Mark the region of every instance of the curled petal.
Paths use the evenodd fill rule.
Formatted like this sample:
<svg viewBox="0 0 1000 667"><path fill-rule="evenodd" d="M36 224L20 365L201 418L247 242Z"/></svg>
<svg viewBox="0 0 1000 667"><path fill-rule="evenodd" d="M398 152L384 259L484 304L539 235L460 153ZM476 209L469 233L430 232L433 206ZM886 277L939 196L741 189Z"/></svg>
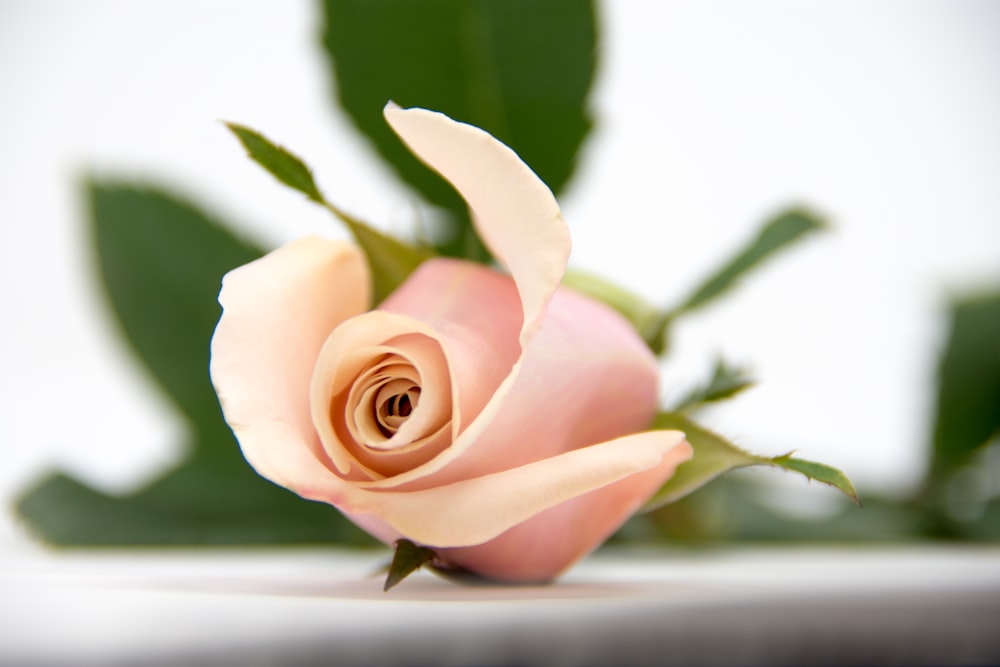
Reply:
<svg viewBox="0 0 1000 667"><path fill-rule="evenodd" d="M234 270L224 277L219 299L224 311L212 337L210 374L227 419L248 461L262 476L291 489L320 483L329 484L332 469L313 428L309 405L310 380L319 350L330 331L346 320L368 310L370 301L370 280L366 262L357 247L344 242L307 237L295 241L255 261Z"/></svg>
<svg viewBox="0 0 1000 667"><path fill-rule="evenodd" d="M600 439L541 439L533 451L522 441L515 445L516 452L482 455L480 441L514 394L522 391L518 386L537 386L544 375L528 378L521 376L535 336L545 326L546 312L565 270L571 245L569 234L552 193L510 148L480 129L424 109L402 109L390 103L384 113L390 125L417 156L448 180L468 203L477 232L500 262L508 268L519 297L522 314L519 333L505 340L499 349L509 350L518 345L505 376L492 383L471 383L480 395L487 387L490 398L477 413L465 413L453 424L459 431L452 445L422 467L376 482L379 488L425 488L429 484L445 483L469 475L475 476L505 466L514 466L596 442ZM644 350L632 367L640 367L636 391L625 394L619 403L634 401L634 418L616 421L617 427L601 434L607 437L634 431L648 423L655 405L655 364ZM425 277L418 270L403 287L418 296L415 307L402 298L390 298L382 307L401 310L426 322L439 310L425 297L436 292L414 286ZM556 411L541 416L551 424L574 422L572 416ZM493 301L485 291L470 303L487 304ZM573 370L577 388L590 381ZM637 377L626 363L622 377L630 380ZM618 345L617 339L599 339L600 345ZM537 414L544 406L529 406L526 415ZM539 392L530 389L527 393L535 400ZM617 415L618 409L610 405L610 412ZM457 396L463 397L460 382ZM496 306L493 313L505 312ZM573 367L575 359L564 365Z"/></svg>
<svg viewBox="0 0 1000 667"><path fill-rule="evenodd" d="M534 332L544 314L545 307L564 274L571 247L570 236L555 199L550 190L510 148L479 128L452 120L443 114L423 109L403 109L391 103L383 110L387 121L413 153L452 184L468 203L478 235L502 265L509 269L520 293L524 316L521 335L522 342Z"/></svg>

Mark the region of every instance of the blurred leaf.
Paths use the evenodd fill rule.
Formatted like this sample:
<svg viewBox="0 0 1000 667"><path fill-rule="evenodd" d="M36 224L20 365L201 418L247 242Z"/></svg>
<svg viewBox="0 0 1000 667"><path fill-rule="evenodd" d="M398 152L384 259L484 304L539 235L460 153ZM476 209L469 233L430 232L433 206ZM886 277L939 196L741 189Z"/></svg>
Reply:
<svg viewBox="0 0 1000 667"><path fill-rule="evenodd" d="M264 251L235 237L219 222L188 203L161 190L120 184L93 182L88 186L91 232L95 245L100 275L114 314L131 348L182 413L194 424L221 423L216 395L207 377L209 358L209 342L220 314L217 298L223 274L262 255Z"/></svg>
<svg viewBox="0 0 1000 667"><path fill-rule="evenodd" d="M592 0L421 0L324 0L323 43L330 58L339 103L357 127L404 180L430 202L451 212L451 240L443 247L447 253L480 260L487 257L468 221L466 206L452 188L410 154L382 119L382 108L390 99L405 107L417 106L435 110L485 129L515 150L557 194L570 179L580 147L592 124L585 103L593 80L597 51L596 16Z"/></svg>
<svg viewBox="0 0 1000 667"><path fill-rule="evenodd" d="M642 336L654 353L662 354L667 350L671 324L676 318L706 305L734 287L745 274L787 246L812 232L826 228L826 223L813 213L800 209L791 209L780 214L765 224L756 237L743 249L693 291L691 295L675 308L658 312L655 320L643 322Z"/></svg>
<svg viewBox="0 0 1000 667"><path fill-rule="evenodd" d="M114 313L130 346L185 418L190 435L189 459L145 488L126 497L108 496L62 474L51 475L23 494L16 509L35 534L51 542L64 545L346 542L355 544L372 542L333 508L305 501L257 476L241 456L238 445L222 417L208 374L209 342L220 313L217 297L223 274L262 255L262 250L233 236L223 224L182 199L160 190L117 183L90 183L89 190L91 225L101 276Z"/></svg>
<svg viewBox="0 0 1000 667"><path fill-rule="evenodd" d="M975 452L1000 433L1000 292L956 300L952 305L950 316L951 329L940 364L935 423L933 433L930 474L932 483L942 483L971 459Z"/></svg>
<svg viewBox="0 0 1000 667"><path fill-rule="evenodd" d="M625 317L640 335L646 340L657 333L655 329L659 320L658 312L655 307L640 297L602 277L585 272L569 269L564 276L561 284L609 306Z"/></svg>
<svg viewBox="0 0 1000 667"><path fill-rule="evenodd" d="M705 281L678 307L671 312L672 316L685 312L689 312L707 304L734 286L743 275L779 251L809 233L823 229L826 225L819 217L807 211L799 209L792 209L779 215L767 223L749 245L732 258L720 269Z"/></svg>
<svg viewBox="0 0 1000 667"><path fill-rule="evenodd" d="M737 471L715 480L711 484L680 500L634 517L615 538L616 543L630 542L688 544L731 546L734 540L765 541L883 543L920 540L925 516L922 509L913 504L866 493L864 512L858 512L848 499L832 504L825 512L804 516L794 511L786 513L772 501L766 502L766 477L761 475L746 476Z"/></svg>
<svg viewBox="0 0 1000 667"><path fill-rule="evenodd" d="M721 401L732 397L753 386L755 382L742 369L730 366L721 359L718 359L714 368L712 377L706 385L696 388L680 399L671 410L675 412L688 413L708 403Z"/></svg>
<svg viewBox="0 0 1000 667"><path fill-rule="evenodd" d="M930 450L930 463L920 498L927 522L926 533L933 538L1000 540L1000 493L996 482L1000 472L1000 291L955 298L950 305L950 332L939 364L936 410Z"/></svg>
<svg viewBox="0 0 1000 667"><path fill-rule="evenodd" d="M248 152L249 156L281 182L288 186L301 192L314 202L324 204L325 200L315 184L311 171L299 158L281 147L271 142L256 131L241 125L227 122L227 126L238 138Z"/></svg>
<svg viewBox="0 0 1000 667"><path fill-rule="evenodd" d="M63 546L316 544L333 543L350 546L372 546L375 542L331 507L306 501L260 478L247 466L221 471L198 459L172 470L147 488L126 496L107 495L61 473L50 475L25 492L17 502L17 512L35 536L52 544Z"/></svg>
<svg viewBox="0 0 1000 667"><path fill-rule="evenodd" d="M857 503L858 499L853 486L846 476L838 470L826 465L793 458L788 455L773 457L758 456L742 450L723 437L700 426L683 414L662 411L654 420L651 428L682 430L694 451L693 458L679 466L675 475L647 502L645 509L649 510L675 501L689 494L725 472L749 466L763 465L782 468L802 474L808 478L833 486Z"/></svg>
<svg viewBox="0 0 1000 667"><path fill-rule="evenodd" d="M249 153L250 157L283 183L307 195L309 199L321 205L331 212L345 224L366 256L371 270L373 297L376 304L380 302L397 288L420 263L434 255L429 250L412 246L377 230L356 218L347 214L326 200L314 182L310 169L299 157L274 143L256 131L236 124L227 123L228 127L235 133Z"/></svg>

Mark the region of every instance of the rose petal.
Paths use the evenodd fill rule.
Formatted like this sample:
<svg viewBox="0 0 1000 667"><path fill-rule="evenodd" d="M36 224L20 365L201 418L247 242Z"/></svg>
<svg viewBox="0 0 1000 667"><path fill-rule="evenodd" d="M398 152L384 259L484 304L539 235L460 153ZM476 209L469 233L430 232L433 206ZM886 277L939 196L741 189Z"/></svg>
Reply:
<svg viewBox="0 0 1000 667"><path fill-rule="evenodd" d="M426 261L394 292L379 306L380 310L407 316L424 324L436 333L447 358L456 400L452 417L454 426L452 437L456 438L489 401L520 355L521 350L517 340L521 326L521 308L517 292L509 276L470 262L440 258Z"/></svg>
<svg viewBox="0 0 1000 667"><path fill-rule="evenodd" d="M470 304L456 299L435 314L432 307L435 297L419 276L444 277L457 287L459 261L435 274L446 262L426 262L398 291L414 290L422 317L376 312L361 315L369 301L367 267L357 251L348 246L334 255L350 255L360 267L352 271L329 269L329 247L311 257L306 243L290 245L230 275L220 297L225 309L213 342L212 374L228 417L250 463L266 476L306 497L331 503L384 539L400 535L437 548L468 547L493 540L508 549L506 534L528 536L538 554L545 550L535 530L553 532L551 518L593 513L594 524L567 542L573 550L589 550L591 540L612 530L627 508L634 507L656 488L691 451L679 433L661 431L635 434L584 447L603 433L640 429L650 383L629 395L629 387L586 383L599 393L608 387L640 405L625 421L595 419L596 428L582 431L562 414L554 416L548 432L526 417L541 408L531 387L545 381L545 358L555 359L547 342L557 318L545 315L564 271L570 245L568 234L551 193L510 149L480 130L432 112L386 108L386 118L414 151L454 184L470 205L477 230L499 261L509 268L520 300L502 311L503 332L494 336L503 361L491 364L488 382L469 383L474 362L488 359L490 337L441 312L458 313ZM333 458L342 456L338 448L323 449L310 417L309 377L325 336L333 329L350 331L356 322L373 322L384 315L400 326L373 325L370 342L392 349L393 336L423 335L440 343L450 368L458 368L453 408L455 441L429 462L379 481L349 459L336 461L346 480L336 475ZM531 556L532 565L515 576L534 577L577 555L554 544L552 559ZM518 439L510 460L496 459L487 444L501 442L503 426L522 425L505 436ZM343 360L363 371L373 348L345 350ZM466 272L478 280L510 285L499 275L480 267ZM555 445L549 441L559 427L576 433ZM324 384L331 376L320 362L315 375ZM351 301L350 285L360 282L364 294ZM486 468L463 469L459 464L487 460ZM449 474L460 469L470 476L447 483ZM330 395L319 403L318 414L330 410ZM615 414L632 408L618 402L607 412ZM518 465L524 456L543 459ZM481 560L487 570L500 561ZM451 554L460 559L480 551ZM598 410L589 398L580 404ZM570 358L571 365L592 361ZM508 286L495 292L509 295ZM519 323L509 313L519 311Z"/></svg>
<svg viewBox="0 0 1000 667"><path fill-rule="evenodd" d="M387 121L415 154L454 185L469 205L477 232L500 262L509 268L521 301L522 320L517 339L521 353L501 383L456 383L456 395L465 402L461 388L470 384L477 393L491 392L490 399L471 421L464 418L455 424L463 430L449 448L420 468L376 482L378 488L395 488L418 481L419 488L456 478L455 465L468 472L468 460L493 462L492 470L508 461L506 454L499 458L483 457L468 450L478 447L478 440L503 408L520 375L524 353L544 319L546 309L564 272L571 245L569 234L552 193L514 151L479 128L457 122L440 113L419 109L402 109L390 103L384 110ZM420 278L417 272L402 286L418 296L416 308L400 297L382 307L401 308L418 319L425 319L419 295L434 293L416 286ZM543 450L550 453L567 449L562 445L554 447L547 442L528 458L515 456L508 462L513 465L539 458ZM471 303L490 303L488 292ZM513 341L508 339L501 349L509 349ZM623 433L643 426L634 423ZM575 448L594 441L572 443ZM562 415L556 415L555 423L563 423ZM456 349L451 356L460 356Z"/></svg>
<svg viewBox="0 0 1000 667"><path fill-rule="evenodd" d="M434 547L456 547L482 544L546 510L644 471L659 470L655 478L642 484L626 485L615 489L616 508L634 507L671 476L676 465L690 457L691 450L682 433L675 431L652 431L627 436L498 473L414 492L378 492L352 488L341 500L340 508L350 515L371 515L397 532L418 543ZM618 520L618 512L597 515L604 523L595 526L594 533L601 534L608 529L607 518ZM364 516L358 516L359 524L372 525Z"/></svg>
<svg viewBox="0 0 1000 667"><path fill-rule="evenodd" d="M521 336L523 342L539 325L548 301L564 274L571 247L570 236L555 199L550 190L510 148L479 128L455 121L440 113L417 108L405 110L391 103L383 109L386 120L413 153L452 184L468 204L479 236L501 264L508 267L520 293L524 315Z"/></svg>
<svg viewBox="0 0 1000 667"><path fill-rule="evenodd" d="M311 380L309 399L314 427L326 453L342 476L357 480L374 480L419 466L447 446L452 436L449 425L453 409L451 383L448 373L449 366L435 331L422 323L406 316L380 311L372 311L349 319L332 331L319 352ZM426 393L416 411L411 428L402 427L395 435L403 445L397 448L388 447L380 440L356 440L365 430L349 422L358 412L348 401L361 399L357 384L369 378L367 370L381 358L388 357L405 361L413 367L400 377L409 377L416 372ZM406 447L419 440L423 447ZM423 433L413 433L414 428L423 428ZM431 436L426 442L422 436Z"/></svg>
<svg viewBox="0 0 1000 667"><path fill-rule="evenodd" d="M551 301L541 328L528 344L524 357L519 361L520 372L496 392L494 400L475 423L442 455L455 460L437 473L401 488L413 489L475 477L549 457L647 428L656 412L658 401L658 365L655 357L620 315L600 302L561 288Z"/></svg>
<svg viewBox="0 0 1000 667"><path fill-rule="evenodd" d="M437 554L452 564L488 577L521 582L544 582L552 579L599 546L645 503L674 473L677 466L691 457L691 447L685 443L670 450L658 467L629 476L619 481L582 495L538 514L487 542L476 546L440 550Z"/></svg>
<svg viewBox="0 0 1000 667"><path fill-rule="evenodd" d="M264 477L291 489L325 482L333 476L312 425L309 398L310 380L319 350L329 332L345 320L368 310L370 301L370 281L366 262L357 247L344 242L307 237L295 241L255 261L227 273L218 299L224 310L211 341L211 376L227 419L249 463Z"/></svg>

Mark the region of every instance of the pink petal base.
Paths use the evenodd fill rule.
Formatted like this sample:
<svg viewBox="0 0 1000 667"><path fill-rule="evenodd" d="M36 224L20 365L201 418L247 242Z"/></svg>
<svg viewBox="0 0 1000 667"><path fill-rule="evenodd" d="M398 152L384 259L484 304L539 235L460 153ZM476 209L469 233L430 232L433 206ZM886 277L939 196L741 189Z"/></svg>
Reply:
<svg viewBox="0 0 1000 667"><path fill-rule="evenodd" d="M659 467L626 478L544 511L487 542L474 546L438 550L439 556L448 563L493 580L515 583L545 583L554 579L575 563L598 547L625 523L656 491L664 481L672 476L677 466L690 458L692 448L685 441L668 452Z"/></svg>

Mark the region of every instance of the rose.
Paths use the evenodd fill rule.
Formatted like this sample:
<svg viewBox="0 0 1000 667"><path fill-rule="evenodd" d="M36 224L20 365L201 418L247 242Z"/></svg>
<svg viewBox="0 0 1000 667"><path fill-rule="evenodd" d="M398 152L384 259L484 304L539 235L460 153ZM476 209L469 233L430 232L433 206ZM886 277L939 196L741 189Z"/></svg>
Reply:
<svg viewBox="0 0 1000 667"><path fill-rule="evenodd" d="M387 106L386 120L414 153L454 185L469 204L478 234L509 274L473 263L448 259L426 260L375 310L370 310L369 269L362 253L352 244L313 237L300 239L226 275L219 299L224 309L212 341L211 373L224 413L249 463L263 476L309 499L328 502L386 544L402 537L435 550L441 563L508 581L548 581L602 542L655 492L692 451L677 431L644 431L657 409L657 363L627 322L609 307L560 286L570 248L569 234L551 192L509 148L481 130L430 111Z"/></svg>

